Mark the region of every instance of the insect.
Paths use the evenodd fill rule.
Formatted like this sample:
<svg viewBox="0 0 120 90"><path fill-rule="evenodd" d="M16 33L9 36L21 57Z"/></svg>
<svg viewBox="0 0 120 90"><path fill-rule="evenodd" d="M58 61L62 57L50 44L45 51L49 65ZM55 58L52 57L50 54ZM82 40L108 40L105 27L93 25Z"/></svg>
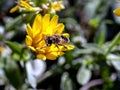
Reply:
<svg viewBox="0 0 120 90"><path fill-rule="evenodd" d="M48 36L46 37L45 41L47 46L51 46L53 44L57 45L61 45L64 46L64 45L69 43L70 42L69 38L65 35L58 35L54 34L56 35Z"/></svg>

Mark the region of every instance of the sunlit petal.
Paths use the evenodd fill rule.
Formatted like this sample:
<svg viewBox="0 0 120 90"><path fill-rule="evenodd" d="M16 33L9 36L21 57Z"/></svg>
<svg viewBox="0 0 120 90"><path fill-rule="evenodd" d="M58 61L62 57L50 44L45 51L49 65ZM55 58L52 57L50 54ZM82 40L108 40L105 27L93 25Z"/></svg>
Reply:
<svg viewBox="0 0 120 90"><path fill-rule="evenodd" d="M120 8L118 8L113 11L115 15L120 16Z"/></svg>
<svg viewBox="0 0 120 90"><path fill-rule="evenodd" d="M63 33L62 35L68 38L71 36L67 33Z"/></svg>
<svg viewBox="0 0 120 90"><path fill-rule="evenodd" d="M40 42L35 45L37 47L41 49L45 48L46 46L46 44L44 40L41 40Z"/></svg>
<svg viewBox="0 0 120 90"><path fill-rule="evenodd" d="M50 23L51 28L53 28L57 25L58 21L58 16L56 15L54 15L51 20Z"/></svg>
<svg viewBox="0 0 120 90"><path fill-rule="evenodd" d="M38 54L37 57L38 58L44 60L46 60L46 56L42 54Z"/></svg>
<svg viewBox="0 0 120 90"><path fill-rule="evenodd" d="M64 6L62 1L56 1L54 2L53 2L51 6L52 8L53 9L57 11L59 11L65 8L64 7Z"/></svg>
<svg viewBox="0 0 120 90"><path fill-rule="evenodd" d="M26 44L29 46L31 46L33 41L32 42L32 38L31 37L27 35L26 38Z"/></svg>
<svg viewBox="0 0 120 90"><path fill-rule="evenodd" d="M11 9L10 8L10 13L12 13L18 10L19 8L19 6L17 4L16 6Z"/></svg>
<svg viewBox="0 0 120 90"><path fill-rule="evenodd" d="M39 33L35 35L33 39L34 39L34 43L33 44L37 45L40 41L41 43L42 37L43 36Z"/></svg>
<svg viewBox="0 0 120 90"><path fill-rule="evenodd" d="M4 50L5 48L1 46L0 47L0 55Z"/></svg>
<svg viewBox="0 0 120 90"><path fill-rule="evenodd" d="M28 46L32 51L36 52L36 49L32 46Z"/></svg>
<svg viewBox="0 0 120 90"><path fill-rule="evenodd" d="M60 56L63 56L64 54L64 52L58 52L59 57Z"/></svg>
<svg viewBox="0 0 120 90"><path fill-rule="evenodd" d="M34 11L34 8L28 4L28 3L24 1L20 1L20 6L21 6L31 11Z"/></svg>
<svg viewBox="0 0 120 90"><path fill-rule="evenodd" d="M27 23L26 30L28 35L32 37L33 37L33 34L31 26L28 24Z"/></svg>
<svg viewBox="0 0 120 90"><path fill-rule="evenodd" d="M35 18L35 19L32 26L33 32L37 33L35 32L41 32L42 24L42 17L39 13Z"/></svg>
<svg viewBox="0 0 120 90"><path fill-rule="evenodd" d="M43 17L42 22L43 27L42 28L43 32L46 32L46 28L48 27L50 20L50 14L47 14Z"/></svg>
<svg viewBox="0 0 120 90"><path fill-rule="evenodd" d="M55 34L61 34L63 32L64 28L64 24L61 23L59 24L55 27L53 31L54 31Z"/></svg>
<svg viewBox="0 0 120 90"><path fill-rule="evenodd" d="M46 33L50 35L53 35L54 33L54 29L58 22L58 16L56 15L54 15L50 22L48 27L47 28L47 32Z"/></svg>
<svg viewBox="0 0 120 90"><path fill-rule="evenodd" d="M58 53L56 52L52 52L48 54L46 54L47 59L51 60L55 60L58 56Z"/></svg>

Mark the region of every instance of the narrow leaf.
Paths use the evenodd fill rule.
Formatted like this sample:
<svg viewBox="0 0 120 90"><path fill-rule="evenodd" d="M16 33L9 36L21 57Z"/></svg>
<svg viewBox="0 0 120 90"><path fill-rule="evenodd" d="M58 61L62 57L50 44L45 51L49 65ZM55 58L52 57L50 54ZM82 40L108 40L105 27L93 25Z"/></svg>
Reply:
<svg viewBox="0 0 120 90"><path fill-rule="evenodd" d="M14 42L6 41L6 44L15 52L19 54L21 54L22 50L22 49L18 44Z"/></svg>
<svg viewBox="0 0 120 90"><path fill-rule="evenodd" d="M106 27L104 23L102 21L101 25L100 25L98 30L94 39L94 42L100 44L98 45L103 45L104 41L105 43L106 33Z"/></svg>
<svg viewBox="0 0 120 90"><path fill-rule="evenodd" d="M16 65L15 61L10 58L8 58L5 60L5 64L4 71L5 69L5 74L11 85L12 84L16 89L20 89L22 85L22 79L23 81L22 75L17 64Z"/></svg>

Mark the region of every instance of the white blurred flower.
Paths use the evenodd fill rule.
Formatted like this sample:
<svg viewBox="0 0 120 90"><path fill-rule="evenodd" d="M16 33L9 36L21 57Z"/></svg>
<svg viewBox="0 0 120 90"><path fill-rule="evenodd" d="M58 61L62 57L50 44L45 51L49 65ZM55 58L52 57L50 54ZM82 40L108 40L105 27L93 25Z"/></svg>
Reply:
<svg viewBox="0 0 120 90"><path fill-rule="evenodd" d="M26 65L27 79L29 84L34 88L36 88L37 84L37 81L39 77L40 79L46 69L46 65L45 62L39 59L37 59L33 61L28 61L26 64Z"/></svg>

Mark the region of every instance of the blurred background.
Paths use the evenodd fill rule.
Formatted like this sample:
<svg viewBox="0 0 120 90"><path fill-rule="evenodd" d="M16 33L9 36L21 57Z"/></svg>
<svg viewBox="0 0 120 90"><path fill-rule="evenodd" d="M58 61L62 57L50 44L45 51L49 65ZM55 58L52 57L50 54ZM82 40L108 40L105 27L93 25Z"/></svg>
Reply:
<svg viewBox="0 0 120 90"><path fill-rule="evenodd" d="M25 46L26 28L26 24L30 22L34 17L33 13L29 13L25 14L18 11L13 13L9 13L11 8L16 5L15 0L0 0L0 90L120 90L120 35L119 30L120 32L120 17L114 15L113 10L120 6L120 1L118 0L63 0L64 7L66 8L56 13L59 17L59 22L64 23L65 27L65 32L69 33L71 42L75 47L75 49L71 51L67 51L64 56L59 57L58 59L53 61L49 60L43 61L35 58L28 48L27 50Z"/></svg>

